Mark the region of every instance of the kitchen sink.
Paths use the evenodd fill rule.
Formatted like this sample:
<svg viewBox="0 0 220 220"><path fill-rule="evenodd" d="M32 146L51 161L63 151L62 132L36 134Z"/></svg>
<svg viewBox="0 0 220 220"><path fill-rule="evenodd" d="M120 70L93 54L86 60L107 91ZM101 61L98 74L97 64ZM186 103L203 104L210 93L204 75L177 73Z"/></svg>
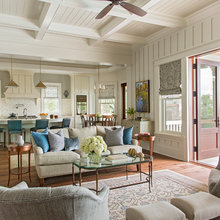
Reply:
<svg viewBox="0 0 220 220"><path fill-rule="evenodd" d="M26 116L18 116L18 119L36 119L38 117L35 115L30 115Z"/></svg>

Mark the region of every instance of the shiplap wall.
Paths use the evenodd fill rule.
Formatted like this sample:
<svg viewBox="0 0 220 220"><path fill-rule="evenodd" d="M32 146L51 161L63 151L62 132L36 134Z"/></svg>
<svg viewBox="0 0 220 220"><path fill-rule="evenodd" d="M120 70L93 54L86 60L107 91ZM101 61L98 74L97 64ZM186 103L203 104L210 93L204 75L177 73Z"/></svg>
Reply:
<svg viewBox="0 0 220 220"><path fill-rule="evenodd" d="M143 117L147 117L155 122L155 131L157 138L156 137L155 151L159 153L183 160L188 160L189 156L188 157L189 136L188 127L190 126L188 122L189 115L187 114L188 110L188 94L187 96L188 88L188 83L187 64L186 57L212 50L220 47L220 14L216 12L216 7L215 9L215 13L208 12L213 15L204 19L204 15L202 20L193 23L193 17L190 21L190 24L186 27L169 33L164 31L152 36L148 44L143 47L135 49L133 53L133 64L131 69L128 73L129 89L128 93L132 98L129 103L131 106L135 106L135 82L150 79L150 95L151 109L150 114L139 114ZM159 65L165 63L178 59L182 59L182 84L183 90L182 99L183 109L182 116L183 122L182 133L178 135L166 134L160 131L160 114L159 91Z"/></svg>

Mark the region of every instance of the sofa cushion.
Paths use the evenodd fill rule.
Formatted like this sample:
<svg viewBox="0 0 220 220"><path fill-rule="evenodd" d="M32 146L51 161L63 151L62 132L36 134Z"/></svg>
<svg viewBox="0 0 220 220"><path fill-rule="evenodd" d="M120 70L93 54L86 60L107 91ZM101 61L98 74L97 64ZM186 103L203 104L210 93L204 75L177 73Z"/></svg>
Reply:
<svg viewBox="0 0 220 220"><path fill-rule="evenodd" d="M122 127L123 128L118 128L114 130L105 128L106 136L105 141L107 145L108 146L123 145L123 132L124 128Z"/></svg>
<svg viewBox="0 0 220 220"><path fill-rule="evenodd" d="M74 138L64 138L65 144L65 151L69 151L76 150L80 149L79 141L78 137Z"/></svg>
<svg viewBox="0 0 220 220"><path fill-rule="evenodd" d="M208 193L204 192L200 192L186 196L184 196L177 198L175 198L171 199L171 203L185 213L187 218L190 220L195 220L212 219L217 217L220 216L220 199Z"/></svg>
<svg viewBox="0 0 220 220"><path fill-rule="evenodd" d="M220 170L216 169L212 169L209 175L209 182L208 180L209 191L211 194L216 196L220 198Z"/></svg>
<svg viewBox="0 0 220 220"><path fill-rule="evenodd" d="M126 209L126 219L129 220L174 220L186 220L185 215L182 211L178 209L174 206L167 202L162 201L160 202L159 202L151 204L145 206L133 207Z"/></svg>
<svg viewBox="0 0 220 220"><path fill-rule="evenodd" d="M61 128L63 129L59 128L57 129L51 129L50 131L54 133L56 133L60 131L61 129L63 131L64 137L69 138L70 137L69 134L69 128Z"/></svg>
<svg viewBox="0 0 220 220"><path fill-rule="evenodd" d="M123 132L123 143L126 145L131 145L132 143L132 138L133 126L129 128L125 128Z"/></svg>
<svg viewBox="0 0 220 220"><path fill-rule="evenodd" d="M114 146L108 147L108 149L111 153L112 154L117 154L128 153L128 151L131 147L132 148L136 149L137 153L142 152L142 147L134 145L122 145L118 146Z"/></svg>
<svg viewBox="0 0 220 220"><path fill-rule="evenodd" d="M91 136L97 136L97 131L96 126L89 126L91 127L79 128L80 129L74 128L69 128L69 132L70 138L73 138L78 137L80 145L81 143L82 142L84 138Z"/></svg>
<svg viewBox="0 0 220 220"><path fill-rule="evenodd" d="M23 181L14 186L9 189L27 189L28 187L27 183Z"/></svg>
<svg viewBox="0 0 220 220"><path fill-rule="evenodd" d="M48 152L44 154L36 156L36 161L34 162L38 165L48 165L59 164L72 163L74 159L79 159L80 157L80 155L75 152L71 151L65 152L67 151L62 151L58 152Z"/></svg>
<svg viewBox="0 0 220 220"><path fill-rule="evenodd" d="M48 152L50 148L48 140L48 128L46 129L40 133L41 132L31 132L33 138L37 146L41 147L42 148L44 153Z"/></svg>
<svg viewBox="0 0 220 220"><path fill-rule="evenodd" d="M54 133L50 131L48 131L48 138L50 147L50 151L53 152L58 152L64 149L64 135L62 130L60 130L56 133Z"/></svg>

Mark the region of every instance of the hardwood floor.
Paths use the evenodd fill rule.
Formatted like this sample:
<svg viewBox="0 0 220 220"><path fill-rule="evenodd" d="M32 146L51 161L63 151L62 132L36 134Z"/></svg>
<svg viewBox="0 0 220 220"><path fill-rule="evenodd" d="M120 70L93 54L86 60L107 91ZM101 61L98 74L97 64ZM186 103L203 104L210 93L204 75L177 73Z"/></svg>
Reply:
<svg viewBox="0 0 220 220"><path fill-rule="evenodd" d="M211 168L194 163L188 162L190 163L180 161L164 156L158 154L154 154L153 171L165 169L169 169L176 172L195 179L200 181L206 184L208 183L208 178ZM0 186L7 186L8 176L8 155L7 151L0 151ZM72 179L71 175L67 175L69 176L64 176L45 179L45 186L56 186L72 184ZM125 168L121 167L117 168L111 169L100 172L100 178L109 178L121 176L125 175ZM27 182L30 187L34 187L39 186L39 181L35 169L35 167L31 167L31 174L32 182L30 183L27 175L23 175L23 180ZM92 173L86 173L82 175L84 181L90 181L95 180L95 175ZM16 185L19 181L16 175L11 177L10 187ZM130 169L135 171L137 166L131 166ZM144 166L141 170L145 170ZM134 173L128 173L131 175Z"/></svg>

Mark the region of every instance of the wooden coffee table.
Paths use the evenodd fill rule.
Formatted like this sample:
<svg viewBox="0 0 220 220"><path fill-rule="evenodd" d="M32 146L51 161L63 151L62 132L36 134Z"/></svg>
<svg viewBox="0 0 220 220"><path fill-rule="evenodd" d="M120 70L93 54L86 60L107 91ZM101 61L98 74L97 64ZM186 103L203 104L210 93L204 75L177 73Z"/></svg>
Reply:
<svg viewBox="0 0 220 220"><path fill-rule="evenodd" d="M30 167L31 155L31 149L32 145L28 143L26 143L22 146L18 146L17 144L11 144L7 145L8 153L8 164L9 174L8 181L8 185L9 187L11 175L17 175L20 180L22 181L22 175L28 173L29 175L29 179L31 183ZM17 153L18 157L18 167L13 169L11 169L11 153L14 153L12 152ZM23 152L28 152L28 168L24 169L26 168L23 169L22 165L22 156Z"/></svg>
<svg viewBox="0 0 220 220"><path fill-rule="evenodd" d="M144 155L144 158L141 159L137 157L131 159L133 160L125 162L114 164L112 164L108 161L104 159L101 164L89 163L85 162L83 158L74 160L72 168L72 180L74 185L76 185L77 181L75 179L75 172L74 170L75 166L79 168L79 180L78 182L80 187L82 184L82 169L87 170L94 170L96 173L96 194L98 194L99 190L98 191L99 174L99 170L100 170L117 167L121 166L125 166L126 168L126 178L128 181L128 172L136 172L134 171L129 171L128 168L129 165L139 165L139 170L137 171L140 175L140 181L136 183L129 184L110 188L111 189L115 189L144 183L148 183L149 185L149 192L151 192L152 180L152 163L153 159L152 157L148 155ZM142 169L142 164L148 164L148 173L143 172ZM142 181L142 174L146 174L146 179Z"/></svg>

